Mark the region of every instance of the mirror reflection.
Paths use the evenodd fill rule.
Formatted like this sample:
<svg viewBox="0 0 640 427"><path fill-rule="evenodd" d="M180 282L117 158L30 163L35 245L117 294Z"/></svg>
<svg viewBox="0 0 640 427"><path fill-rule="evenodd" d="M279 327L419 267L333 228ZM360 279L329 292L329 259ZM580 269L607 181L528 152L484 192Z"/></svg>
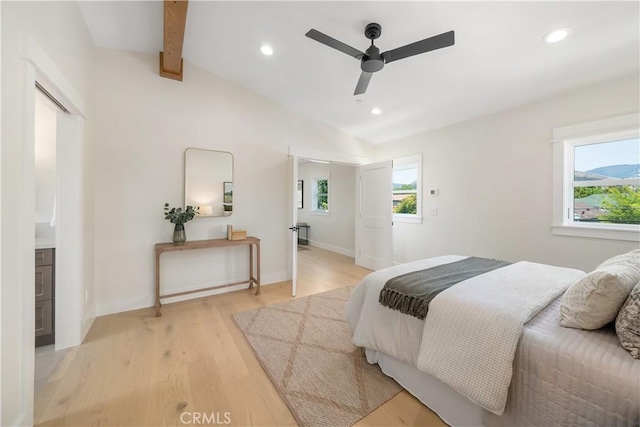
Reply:
<svg viewBox="0 0 640 427"><path fill-rule="evenodd" d="M233 157L231 153L220 151L190 148L185 151L185 206L199 206L199 217L218 217L231 215L233 210Z"/></svg>

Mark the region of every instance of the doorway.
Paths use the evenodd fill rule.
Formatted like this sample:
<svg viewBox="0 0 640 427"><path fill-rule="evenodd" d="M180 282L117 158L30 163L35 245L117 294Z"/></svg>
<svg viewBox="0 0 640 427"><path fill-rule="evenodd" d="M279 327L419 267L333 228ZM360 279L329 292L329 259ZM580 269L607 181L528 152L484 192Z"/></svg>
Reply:
<svg viewBox="0 0 640 427"><path fill-rule="evenodd" d="M304 246L313 246L354 258L355 254L356 178L357 167L353 165L302 158L298 162L298 184L301 189L302 200L298 203L298 225L302 228L298 229L298 238L299 250L304 250Z"/></svg>
<svg viewBox="0 0 640 427"><path fill-rule="evenodd" d="M292 211L292 230L291 251L292 293L295 297L298 280L298 238L302 237L308 244L346 256L353 258L356 265L362 265L359 260L362 252L360 245L362 241L359 230L361 226L361 186L360 174L361 166L367 163L366 159L361 157L296 148L290 148ZM392 244L391 233L383 241L378 239L376 247L391 248ZM342 218L342 224L331 226L331 217L335 212L343 214L334 216L339 222ZM391 198L389 193L388 204L377 209L385 212L390 208ZM307 225L302 232L298 226L299 222ZM334 228L343 231L339 237L336 234ZM349 185L341 185L340 183L350 179ZM389 192L391 191L391 178L389 177ZM390 231L390 220L388 226Z"/></svg>
<svg viewBox="0 0 640 427"><path fill-rule="evenodd" d="M34 141L35 173L35 328L35 344L36 348L34 368L34 397L38 393L57 364L63 357L64 351L55 352L55 317L56 223L56 159L57 115L61 108L36 81L35 102Z"/></svg>
<svg viewBox="0 0 640 427"><path fill-rule="evenodd" d="M20 261L20 282L22 286L22 314L20 352L23 362L20 366L21 388L19 392L24 423L31 424L33 419L35 351L34 345L35 333L35 270L34 255L36 240L36 161L35 146L36 82L65 108L69 114L56 109L55 131L56 135L55 158L56 167L55 180L55 206L56 230L53 238L58 255L55 260L54 277L56 298L54 311L55 325L55 349L61 349L79 345L93 318L93 310L87 310L90 300L87 287L84 282L84 206L83 193L84 101L51 59L33 39L28 39L23 54L24 62L23 73L22 99L25 107L22 111L21 195L25 221L20 222L19 237L21 242Z"/></svg>
<svg viewBox="0 0 640 427"><path fill-rule="evenodd" d="M339 265L350 264L355 266L355 228L356 202L355 191L357 167L352 165L315 159L299 158L298 163L298 188L297 201L298 205L297 236L297 277L299 285L308 287L310 283L316 284L323 281L330 281L331 271L319 269L319 266L330 262ZM310 289L304 289L302 293L307 294ZM332 284L324 284L324 289Z"/></svg>

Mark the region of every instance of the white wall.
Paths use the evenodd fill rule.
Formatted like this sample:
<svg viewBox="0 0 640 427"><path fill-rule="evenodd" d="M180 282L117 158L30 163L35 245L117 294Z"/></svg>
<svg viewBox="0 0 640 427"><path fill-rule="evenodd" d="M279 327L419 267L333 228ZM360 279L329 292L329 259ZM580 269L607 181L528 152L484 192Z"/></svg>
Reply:
<svg viewBox="0 0 640 427"><path fill-rule="evenodd" d="M33 135L25 118L34 101L25 98L26 88L23 84L25 77L26 63L23 57L26 37L33 38L76 90L83 96L90 112L92 84L92 42L76 3L68 2L2 2L2 104L1 201L3 208L1 221L2 243L0 263L1 275L1 352L2 379L1 425L31 425L33 413L33 342L34 328L33 307L34 259L35 181L33 143L24 145ZM85 258L85 285L90 297L86 302L84 313L90 314L93 303L91 285L87 280L93 276L92 259ZM84 225L92 228L91 217L85 219ZM85 211L83 205L77 208Z"/></svg>
<svg viewBox="0 0 640 427"><path fill-rule="evenodd" d="M226 237L226 225L230 224L262 239L262 279L265 284L289 279L290 199L288 146L301 146L362 156L373 154L370 146L320 123L296 114L267 99L186 63L183 82L158 77L158 56L99 49L96 55L96 112L95 135L96 147L95 184L95 257L98 313L102 314L152 305L154 284L154 243L171 241L173 226L162 216L165 201L174 206L183 204L183 154L188 147L227 151L234 155L234 207L232 216L220 218L198 218L186 224L187 240ZM164 254L161 272L163 293L243 278L247 275L247 248L229 251L221 249Z"/></svg>
<svg viewBox="0 0 640 427"><path fill-rule="evenodd" d="M304 208L298 210L298 222L306 222L309 226L309 244L349 256L354 257L355 243L355 184L356 170L354 166L335 164L324 164L308 162L299 164L299 179L304 181ZM328 174L330 178L329 199L330 215L319 215L310 213L311 201L311 191L312 179L319 174Z"/></svg>
<svg viewBox="0 0 640 427"><path fill-rule="evenodd" d="M35 217L36 224L43 224L45 229L50 222L53 213L56 190L56 113L55 106L41 95L37 95L35 105L35 165L36 181L35 188L36 192Z"/></svg>
<svg viewBox="0 0 640 427"><path fill-rule="evenodd" d="M552 211L552 155L551 138L552 128L636 112L639 108L639 94L638 75L633 75L570 92L504 112L384 144L377 148L377 159L389 159L419 152L423 153L423 203L424 219L422 224L394 224L394 248L401 262L445 254L464 254L505 259L510 261L525 260L590 270L606 258L638 247L638 243L608 240L558 236L551 235ZM440 194L434 197L427 194L429 188L439 188ZM431 208L438 208L438 216L429 216Z"/></svg>

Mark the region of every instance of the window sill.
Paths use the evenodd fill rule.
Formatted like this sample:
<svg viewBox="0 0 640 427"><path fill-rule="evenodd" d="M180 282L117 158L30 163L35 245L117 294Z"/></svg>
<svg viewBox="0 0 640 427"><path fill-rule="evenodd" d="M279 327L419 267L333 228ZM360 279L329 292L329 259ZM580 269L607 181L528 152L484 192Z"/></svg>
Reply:
<svg viewBox="0 0 640 427"><path fill-rule="evenodd" d="M636 242L640 241L640 227L629 229L623 229L613 226L614 227L609 227L601 225L597 226L577 225L554 225L551 227L553 235L557 235L577 237L581 237L603 239L627 241L632 241Z"/></svg>
<svg viewBox="0 0 640 427"><path fill-rule="evenodd" d="M410 223L421 224L422 222L422 217L416 216L406 216L394 214L393 216L393 220L394 222L403 223Z"/></svg>
<svg viewBox="0 0 640 427"><path fill-rule="evenodd" d="M328 211L309 211L309 214L313 215L324 216L330 216L330 212Z"/></svg>

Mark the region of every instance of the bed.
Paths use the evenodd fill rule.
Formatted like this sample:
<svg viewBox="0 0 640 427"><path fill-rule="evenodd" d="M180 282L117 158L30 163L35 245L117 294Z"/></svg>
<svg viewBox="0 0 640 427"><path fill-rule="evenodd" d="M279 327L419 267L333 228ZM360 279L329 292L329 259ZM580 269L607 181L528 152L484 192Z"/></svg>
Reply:
<svg viewBox="0 0 640 427"><path fill-rule="evenodd" d="M449 424L456 426L541 426L564 425L597 426L640 426L640 360L634 359L620 344L613 328L590 331L560 327L559 314L560 296L570 283L586 273L575 270L529 263L519 268L530 280L529 286L559 278L552 292L547 292L543 306L533 308L531 317L526 319L518 334L514 352L508 360L509 381L506 385L503 406L492 406L463 386L438 373L431 375L424 367L425 345L438 341L427 341L433 305L442 297L434 298L425 321L383 306L378 301L380 292L388 279L411 272L457 262L467 257L453 255L426 259L370 273L354 291L347 305L346 318L353 332L353 344L364 348L368 363L377 363L385 374L391 376ZM514 275L492 275L490 281L506 281ZM467 280L452 288L463 288ZM460 376L474 376L474 371Z"/></svg>

